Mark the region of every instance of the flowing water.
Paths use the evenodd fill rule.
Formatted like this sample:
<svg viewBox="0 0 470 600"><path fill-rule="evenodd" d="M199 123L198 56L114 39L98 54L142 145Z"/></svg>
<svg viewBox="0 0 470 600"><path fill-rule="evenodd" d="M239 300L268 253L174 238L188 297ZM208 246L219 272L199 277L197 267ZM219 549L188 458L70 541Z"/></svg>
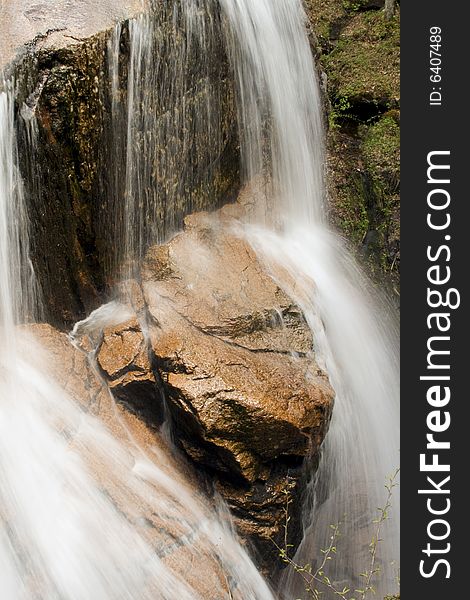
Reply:
<svg viewBox="0 0 470 600"><path fill-rule="evenodd" d="M324 174L324 135L321 116L321 102L305 26L305 17L299 0L220 0L229 28L229 51L238 83L238 102L245 175L248 180L263 173L271 183L271 210L274 214L274 228L247 227L246 235L279 282L300 305L314 334L317 357L324 364L336 393L332 422L323 447L319 470L310 483L303 516L304 538L294 558L301 565L321 562L321 551L329 546L331 526L342 522L337 556L328 565L327 574L342 590L344 586L362 587L360 574L370 569L371 559L369 547L376 530L377 507L385 507L387 493L384 486L399 466L399 388L397 336L390 309L374 292L342 241L326 224ZM391 520L385 524L378 550L377 564L383 572L372 580L379 594L395 590L398 556L398 500L395 496ZM304 593L301 577L289 570L284 579L283 594L290 599Z"/></svg>
<svg viewBox="0 0 470 600"><path fill-rule="evenodd" d="M112 127L110 145L114 152L111 168L114 177L110 192L110 206L104 215L107 223L115 221L108 237L119 240L118 246L121 250L115 257L113 268L123 266L132 273L132 262L137 263L151 243L161 242L180 228L184 214L209 207L220 193L220 163L231 127L230 110L233 95L230 82L220 74L224 53L220 32L220 20L216 2L203 0L177 0L167 3L157 2L154 11L130 20L127 28L117 25L108 43L109 76L111 85ZM129 44L129 60L123 60L122 44Z"/></svg>
<svg viewBox="0 0 470 600"><path fill-rule="evenodd" d="M14 86L7 82L0 98L0 343L0 596L8 600L74 600L161 599L203 600L228 596L243 599L272 599L271 592L236 539L223 507L212 506L183 473L183 466L171 458L173 449L155 439L144 445L109 394L103 390L99 416L82 408L49 375L52 359L25 327L17 327L31 312L25 301L33 296L31 268L28 255L28 225L20 175L17 169L14 115ZM125 320L129 315L114 304L92 316L81 328L102 327L104 322Z"/></svg>
<svg viewBox="0 0 470 600"><path fill-rule="evenodd" d="M221 15L215 0L178 0L151 16L144 15L129 22L128 31L117 25L108 47L113 128L111 194L102 220L112 222L108 237L118 248L109 268L139 260L149 243L164 239L181 224L181 198L187 207L201 208L200 197L214 197L217 162L227 135L222 106L232 88L217 86L210 59L219 51L222 30L235 81L244 181L265 177L268 210L262 205L244 233L281 286L299 303L314 334L316 356L328 372L336 393L336 403L318 471L311 479L303 513L304 538L295 558L300 563L316 562L329 541L330 525L342 521L342 536L328 574L334 582L356 583L358 573L368 568L368 548L377 507L384 505L386 478L398 467L398 378L396 334L386 303L381 303L342 242L327 226L324 180L324 139L320 97L300 0L220 0ZM80 599L213 598L208 594L219 576L229 582L233 599L272 599L271 592L236 539L222 506L215 512L163 440L144 446L110 396L106 419L87 413L47 375L50 358L18 323L35 318L38 294L29 257L29 228L22 185L17 166L13 85L6 82L0 95L0 481L0 596L9 599ZM376 586L379 592L390 591L393 575L392 560L399 560L397 499L379 547L379 563L384 572ZM113 302L76 326L75 334L129 317ZM300 580L291 572L283 577L279 595L289 600L304 595ZM123 66L120 46L129 40L130 62ZM167 538L151 533L167 528ZM127 90L123 98L122 83L125 74Z"/></svg>
<svg viewBox="0 0 470 600"><path fill-rule="evenodd" d="M33 269L29 260L29 224L24 199L23 185L17 166L17 155L13 117L14 105L12 83L5 83L6 91L0 93L0 192L1 196L0 216L0 330L4 332L3 339L9 339L12 335L12 326L24 315L34 316L37 293ZM0 72L0 87L2 82Z"/></svg>

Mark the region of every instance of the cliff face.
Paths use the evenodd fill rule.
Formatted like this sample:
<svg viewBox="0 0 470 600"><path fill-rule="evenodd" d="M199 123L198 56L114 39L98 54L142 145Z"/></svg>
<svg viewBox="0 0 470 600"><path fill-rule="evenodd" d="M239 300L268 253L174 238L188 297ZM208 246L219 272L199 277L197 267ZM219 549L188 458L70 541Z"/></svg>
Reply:
<svg viewBox="0 0 470 600"><path fill-rule="evenodd" d="M323 75L328 129L328 187L331 203L331 219L351 242L367 265L373 278L387 285L392 293L399 295L400 232L399 225L399 127L400 117L399 64L399 5L395 7L395 15L387 21L383 12L384 0L303 0L311 25L313 50L316 55Z"/></svg>
<svg viewBox="0 0 470 600"><path fill-rule="evenodd" d="M71 322L86 310L96 306L100 293L104 287L104 274L96 251L97 233L95 226L101 193L99 180L105 148L103 143L106 124L106 93L104 77L106 34L100 33L82 43L59 48L41 49L25 56L18 66L16 78L19 88L17 107L18 112L20 165L24 178L31 225L31 245L34 268L41 285L48 320L62 326Z"/></svg>
<svg viewBox="0 0 470 600"><path fill-rule="evenodd" d="M220 36L210 36L211 46L204 48L185 27L184 15L175 18L170 5L162 4L154 18L155 25L150 28L144 16L125 19L117 27L112 20L122 15L125 7L111 12L107 20L97 19L96 27L105 26L103 31L83 26L76 31L76 16L51 30L48 23L16 53L16 60L4 69L16 78L19 148L31 220L32 260L42 288L47 320L60 326L69 325L97 306L114 277L124 248L132 253L127 229L139 230L136 246L163 239L181 226L183 217L193 210L214 208L238 190L238 149L232 88L228 75L228 66ZM127 222L125 211L130 196L139 196L141 223ZM152 65L140 51L143 35L158 58ZM141 176L139 161L143 154L156 157L145 176ZM138 117L128 120L130 101ZM51 23L56 23L53 11L45 11ZM160 139L151 138L159 124ZM83 9L88 16L95 12Z"/></svg>

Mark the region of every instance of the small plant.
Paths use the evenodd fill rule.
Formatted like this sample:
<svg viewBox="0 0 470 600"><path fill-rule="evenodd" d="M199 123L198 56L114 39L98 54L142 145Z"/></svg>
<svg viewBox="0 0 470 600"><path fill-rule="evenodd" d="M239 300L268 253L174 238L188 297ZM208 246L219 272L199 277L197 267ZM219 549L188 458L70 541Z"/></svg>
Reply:
<svg viewBox="0 0 470 600"><path fill-rule="evenodd" d="M320 600L324 594L323 590L327 590L335 596L344 600L364 600L371 595L375 594L373 579L380 574L381 569L377 564L377 553L381 540L381 532L383 525L388 518L394 488L398 485L397 480L399 469L394 472L385 485L387 495L384 507L378 509L378 516L373 522L375 527L373 537L369 545L370 561L367 569L359 575L364 583L361 587L352 591L352 587L345 586L341 589L327 576L327 566L337 553L337 541L340 536L341 521L335 525L330 525L331 533L328 548L320 550L322 557L319 567L314 570L310 564L300 565L289 556L289 551L292 545L287 543L289 522L290 521L289 508L292 502L291 491L292 487L289 481L283 491L286 498L284 510L284 547L281 547L273 541L279 552L280 558L302 578L308 595L315 600ZM400 594L392 596L388 596L383 600L400 600Z"/></svg>
<svg viewBox="0 0 470 600"><path fill-rule="evenodd" d="M343 0L343 6L347 11L356 12L360 10L360 9L364 7L364 2L361 0Z"/></svg>
<svg viewBox="0 0 470 600"><path fill-rule="evenodd" d="M352 106L350 101L347 96L341 96L336 99L332 108L329 114L329 128L332 130L338 129L340 126L340 121L348 118L352 118L352 116L349 112Z"/></svg>

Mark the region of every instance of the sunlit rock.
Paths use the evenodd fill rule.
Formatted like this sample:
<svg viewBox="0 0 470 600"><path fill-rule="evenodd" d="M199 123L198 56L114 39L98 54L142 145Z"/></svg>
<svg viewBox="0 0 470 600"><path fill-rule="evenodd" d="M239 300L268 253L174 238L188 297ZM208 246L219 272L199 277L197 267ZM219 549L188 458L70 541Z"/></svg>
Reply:
<svg viewBox="0 0 470 600"><path fill-rule="evenodd" d="M186 218L184 230L168 243L150 248L142 269L143 298L137 298L148 336L150 363L142 351L146 342L133 320L106 331L96 357L114 393L140 413L158 403L154 392L161 385L179 443L195 464L207 474L233 510L240 532L261 551L264 563L277 552L270 537L279 538L283 526L284 490L288 484L297 489L292 493L298 500L303 459L316 454L327 429L334 395L326 375L315 362L312 336L301 311L267 273L248 244L237 232L243 208L235 206L213 214L199 213ZM292 537L296 538L299 512L292 519ZM150 381L155 382L153 395L144 392Z"/></svg>

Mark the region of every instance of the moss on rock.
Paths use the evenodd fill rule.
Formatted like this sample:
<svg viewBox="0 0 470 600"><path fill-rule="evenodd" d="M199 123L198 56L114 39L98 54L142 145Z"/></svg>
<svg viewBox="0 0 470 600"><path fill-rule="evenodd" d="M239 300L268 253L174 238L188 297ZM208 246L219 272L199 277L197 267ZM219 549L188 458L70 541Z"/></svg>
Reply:
<svg viewBox="0 0 470 600"><path fill-rule="evenodd" d="M318 59L319 67L326 75L326 100L328 129L328 187L331 203L331 220L348 239L365 261L373 278L385 282L398 296L399 246L399 107L400 99L399 76L400 44L399 36L400 18L398 7L393 19L385 20L382 0L304 0L312 31L313 49Z"/></svg>
<svg viewBox="0 0 470 600"><path fill-rule="evenodd" d="M342 30L341 34L334 48L323 60L329 78L329 91L335 104L342 99L346 99L352 104L370 102L390 108L397 108L399 100L399 16L389 21L385 20L382 11L370 10L353 15Z"/></svg>
<svg viewBox="0 0 470 600"><path fill-rule="evenodd" d="M400 151L400 133L396 110L386 114L378 121L370 126L364 127L361 147L366 175L368 179L368 190L370 202L369 210L371 214L370 224L377 233L377 241L375 251L378 256L380 266L383 271L394 275L398 272L399 262L399 212L400 204L399 189L400 173L399 169Z"/></svg>

